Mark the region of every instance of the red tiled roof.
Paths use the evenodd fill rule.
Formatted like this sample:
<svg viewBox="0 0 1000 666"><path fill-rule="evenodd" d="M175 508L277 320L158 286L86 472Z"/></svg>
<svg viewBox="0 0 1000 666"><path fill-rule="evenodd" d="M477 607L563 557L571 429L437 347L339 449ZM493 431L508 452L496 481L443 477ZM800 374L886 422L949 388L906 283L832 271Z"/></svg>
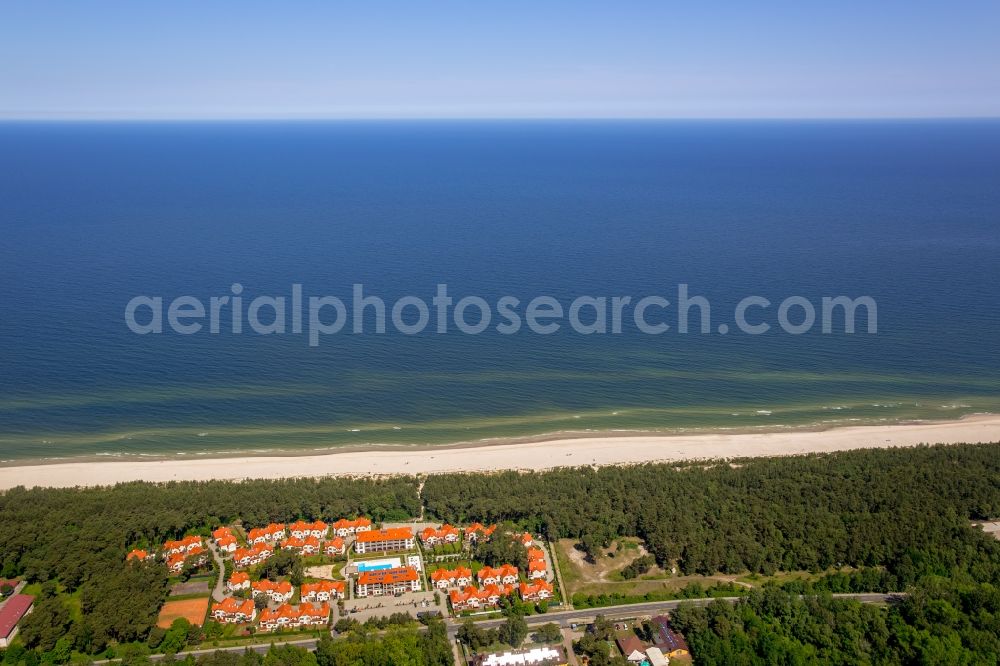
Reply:
<svg viewBox="0 0 1000 666"><path fill-rule="evenodd" d="M291 619L296 619L301 615L300 610L286 603L279 606L277 609L273 610L267 609L263 610L260 616L260 622L263 623L283 617Z"/></svg>
<svg viewBox="0 0 1000 666"><path fill-rule="evenodd" d="M284 595L292 592L292 585L287 581L274 582L266 579L257 582L251 583L251 588L256 592L269 593L273 591Z"/></svg>
<svg viewBox="0 0 1000 666"><path fill-rule="evenodd" d="M418 575L416 570L411 567L400 567L396 568L363 572L358 579L358 584L362 585L375 584L391 584L403 582L410 582L418 580Z"/></svg>
<svg viewBox="0 0 1000 666"><path fill-rule="evenodd" d="M432 580L436 582L443 579L450 580L454 580L458 578L471 578L472 574L471 570L463 566L457 566L456 568L451 570L447 569L438 569L431 573Z"/></svg>
<svg viewBox="0 0 1000 666"><path fill-rule="evenodd" d="M329 617L332 608L325 601L319 605L318 609L309 605L301 606L299 610L299 615L307 615L313 617L318 617L325 618Z"/></svg>
<svg viewBox="0 0 1000 666"><path fill-rule="evenodd" d="M529 596L533 596L544 590L551 593L553 589L552 585L545 581L540 580L535 583L530 584L524 583L520 584L519 589L522 597Z"/></svg>
<svg viewBox="0 0 1000 666"><path fill-rule="evenodd" d="M249 617L253 615L255 609L253 600L242 600L235 597L229 597L219 603L213 605L211 611L214 614L218 609L227 614L231 614L242 613Z"/></svg>
<svg viewBox="0 0 1000 666"><path fill-rule="evenodd" d="M184 539L173 541L167 541L164 545L164 550L168 551L173 549L186 548L194 544L201 544L201 537L192 535L182 538Z"/></svg>
<svg viewBox="0 0 1000 666"><path fill-rule="evenodd" d="M635 652L644 653L647 647L643 641L633 634L630 634L626 636L620 636L615 639L618 646L626 658Z"/></svg>
<svg viewBox="0 0 1000 666"><path fill-rule="evenodd" d="M359 518L352 520L342 518L336 521L332 526L336 529L364 527L370 527L372 523L371 520L365 517L359 517Z"/></svg>
<svg viewBox="0 0 1000 666"><path fill-rule="evenodd" d="M263 537L271 538L277 535L283 534L285 530L285 525L278 523L271 523L267 526L262 528L255 528L250 530L248 534L248 539L252 541L258 538Z"/></svg>
<svg viewBox="0 0 1000 666"><path fill-rule="evenodd" d="M0 637L7 638L34 602L34 597L30 595L18 594L10 597L0 610Z"/></svg>
<svg viewBox="0 0 1000 666"><path fill-rule="evenodd" d="M490 577L499 577L501 578L510 575L516 577L518 576L518 569L510 564L504 564L497 568L493 568L486 566L479 570L477 575L480 580Z"/></svg>
<svg viewBox="0 0 1000 666"><path fill-rule="evenodd" d="M508 585L504 586L489 585L479 589L473 586L469 586L462 590L453 590L448 594L453 605L461 605L474 598L487 603L491 597L501 597L510 595L514 590L513 586Z"/></svg>
<svg viewBox="0 0 1000 666"><path fill-rule="evenodd" d="M271 552L271 548L265 544L258 544L248 549L237 549L234 554L234 560L237 561L246 557L254 557L266 551Z"/></svg>
<svg viewBox="0 0 1000 666"><path fill-rule="evenodd" d="M292 524L288 528L290 532L299 531L320 531L325 532L328 528L327 524L320 520L311 523L300 520Z"/></svg>
<svg viewBox="0 0 1000 666"><path fill-rule="evenodd" d="M372 530L359 533L356 541L364 543L392 540L405 540L413 538L413 532L411 528L407 527L402 527L398 528L391 528L380 530Z"/></svg>
<svg viewBox="0 0 1000 666"><path fill-rule="evenodd" d="M462 590L451 590L449 594L450 599L453 605L454 606L465 603L468 600L472 598L478 598L478 592L475 588L470 586Z"/></svg>
<svg viewBox="0 0 1000 666"><path fill-rule="evenodd" d="M345 591L345 581L321 581L314 583L304 583L301 587L301 595L303 598L309 596L314 592L329 592L336 591L342 595Z"/></svg>
<svg viewBox="0 0 1000 666"><path fill-rule="evenodd" d="M475 522L466 528L465 531L467 535L469 534L482 532L485 536L489 536L496 530L497 526L496 523L487 527L481 523Z"/></svg>
<svg viewBox="0 0 1000 666"><path fill-rule="evenodd" d="M449 535L453 535L458 536L460 530L449 524L444 524L438 528L428 527L421 531L421 538L425 541L433 537L436 537L442 539Z"/></svg>
<svg viewBox="0 0 1000 666"><path fill-rule="evenodd" d="M249 575L246 573L237 571L232 574L229 580L229 583L235 585L241 584L249 580Z"/></svg>
<svg viewBox="0 0 1000 666"><path fill-rule="evenodd" d="M483 588L480 593L482 598L488 598L491 596L507 596L513 593L514 589L515 589L513 585L502 585L490 584Z"/></svg>
<svg viewBox="0 0 1000 666"><path fill-rule="evenodd" d="M217 540L227 537L233 537L231 530L227 526L222 526L213 531L212 534L213 538Z"/></svg>
<svg viewBox="0 0 1000 666"><path fill-rule="evenodd" d="M284 548L302 549L306 546L312 546L317 550L320 546L320 542L318 538L313 536L309 536L303 539L296 537L290 537L281 542L281 547Z"/></svg>

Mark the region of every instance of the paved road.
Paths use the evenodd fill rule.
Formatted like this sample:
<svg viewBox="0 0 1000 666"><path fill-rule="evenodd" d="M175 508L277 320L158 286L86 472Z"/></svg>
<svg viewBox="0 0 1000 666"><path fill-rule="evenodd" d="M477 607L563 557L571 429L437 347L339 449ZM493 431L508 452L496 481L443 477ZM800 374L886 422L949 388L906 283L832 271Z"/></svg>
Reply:
<svg viewBox="0 0 1000 666"><path fill-rule="evenodd" d="M569 597L568 588L565 586L560 568L558 563L556 554L557 542L553 541L547 541L546 558L550 566L550 570L554 572L555 577L558 583L559 591L566 604L571 604L571 600Z"/></svg>
<svg viewBox="0 0 1000 666"><path fill-rule="evenodd" d="M672 610L682 603L689 602L698 606L707 605L716 599L709 598L678 600L623 605L592 609L552 612L527 618L530 627L556 621L561 627L567 627L574 622L581 623L592 621L596 615L603 615L610 619L658 614ZM891 603L902 598L903 594L858 593L831 595L836 598L850 598L865 603ZM270 647L270 643L258 645L203 649L178 653L179 658L189 655L198 656L218 651L243 652L247 647L261 654L266 653ZM291 641L273 641L277 644L298 646L311 650L315 648L318 639L302 639ZM502 624L505 619L477 622L476 624L484 629L495 628ZM460 625L448 619L448 629L449 637L453 642ZM743 597L721 597L722 601L735 602ZM163 655L152 655L150 660L155 661L162 659ZM96 664L109 664L108 659L92 662Z"/></svg>
<svg viewBox="0 0 1000 666"><path fill-rule="evenodd" d="M572 644L574 639L574 633L570 628L563 627L561 631L563 639L563 647L566 652L569 666L579 666L579 662L576 655L573 650Z"/></svg>
<svg viewBox="0 0 1000 666"><path fill-rule="evenodd" d="M218 579L216 583L215 588L212 595L216 602L221 602L225 597L225 565L221 554L212 540L209 540L209 548L218 567L219 571Z"/></svg>
<svg viewBox="0 0 1000 666"><path fill-rule="evenodd" d="M716 599L710 598L699 599L677 600L610 606L601 608L551 612L526 618L528 625L533 626L552 622L556 622L563 628L575 623L589 623L599 614L611 619L660 614L676 609L680 604L687 602L703 607ZM896 594L864 593L832 594L836 598L850 598L865 603L889 603L899 599L902 595ZM499 627L506 619L477 622L477 626L487 629ZM449 624L449 636L454 639L460 624ZM720 599L732 603L743 597L721 597Z"/></svg>

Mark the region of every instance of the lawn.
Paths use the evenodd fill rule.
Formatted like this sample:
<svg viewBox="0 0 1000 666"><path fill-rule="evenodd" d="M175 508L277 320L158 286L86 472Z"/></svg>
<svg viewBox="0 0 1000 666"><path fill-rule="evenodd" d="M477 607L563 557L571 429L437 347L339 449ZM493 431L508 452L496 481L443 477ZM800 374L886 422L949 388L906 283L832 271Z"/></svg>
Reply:
<svg viewBox="0 0 1000 666"><path fill-rule="evenodd" d="M572 548L572 540L561 540L553 545L552 551L557 563L562 578L568 589L568 593L574 591L581 582L581 573L578 567L570 561L569 557L564 550L563 541L570 541L568 547Z"/></svg>
<svg viewBox="0 0 1000 666"><path fill-rule="evenodd" d="M623 539L614 543L596 563L588 562L583 553L575 548L576 540L563 538L552 546L557 559L564 582L568 589L564 591L571 600L574 594L642 596L648 593L676 592L693 583L699 583L706 587L721 583L734 583L744 588L758 587L768 582L782 583L792 580L814 580L837 569L817 574L802 571L792 572L777 572L770 577L746 573L741 575L718 574L714 575L674 575L656 566L652 567L649 572L631 580L624 579L620 573L622 568L646 552L638 539ZM839 571L850 571L846 568Z"/></svg>
<svg viewBox="0 0 1000 666"><path fill-rule="evenodd" d="M408 551L391 551L383 553L368 553L361 555L352 552L350 558L352 562L399 557L405 562L408 555L420 555L419 551L415 550L410 550Z"/></svg>
<svg viewBox="0 0 1000 666"><path fill-rule="evenodd" d="M483 566L481 563L468 560L457 560L444 563L426 563L427 573L430 574L437 570L442 569L450 570L461 566L472 570L474 575Z"/></svg>
<svg viewBox="0 0 1000 666"><path fill-rule="evenodd" d="M56 589L58 595L69 610L71 617L75 620L80 620L82 617L80 598L81 592L79 589L69 595L62 584L57 584ZM38 597L42 589L42 583L26 584L21 593Z"/></svg>
<svg viewBox="0 0 1000 666"><path fill-rule="evenodd" d="M433 547L421 546L426 557L448 557L462 554L466 549L464 544L460 542L459 543L434 546Z"/></svg>
<svg viewBox="0 0 1000 666"><path fill-rule="evenodd" d="M323 566L332 564L336 565L338 564L342 566L347 563L347 559L345 555L328 556L328 555L319 554L317 555L303 556L302 561L304 566Z"/></svg>
<svg viewBox="0 0 1000 666"><path fill-rule="evenodd" d="M553 546L567 590L563 591L570 599L576 594L581 593L586 595L619 594L630 596L640 596L648 593L679 590L694 582L708 586L716 583L736 581L738 576L675 576L655 566L646 574L631 580L624 580L619 571L646 552L637 539L624 539L614 543L596 563L589 562L581 551L575 548L576 541L572 539L561 539Z"/></svg>

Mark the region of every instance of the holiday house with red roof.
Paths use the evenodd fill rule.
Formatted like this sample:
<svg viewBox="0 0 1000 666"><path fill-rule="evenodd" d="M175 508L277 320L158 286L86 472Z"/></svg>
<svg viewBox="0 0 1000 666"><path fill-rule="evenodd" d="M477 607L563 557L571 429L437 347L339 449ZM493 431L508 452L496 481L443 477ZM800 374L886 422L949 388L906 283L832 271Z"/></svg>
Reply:
<svg viewBox="0 0 1000 666"><path fill-rule="evenodd" d="M372 521L364 517L360 517L354 520L342 519L337 520L333 525L333 529L336 535L342 537L346 537L354 535L360 532L367 531L372 529Z"/></svg>
<svg viewBox="0 0 1000 666"><path fill-rule="evenodd" d="M446 589L450 587L456 587L463 588L471 584L473 580L472 572L469 568L462 566L458 566L453 569L438 569L431 573L431 580L435 587L441 589Z"/></svg>
<svg viewBox="0 0 1000 666"><path fill-rule="evenodd" d="M326 542L323 546L323 553L328 556L344 555L346 552L346 545L344 539L341 537L336 537Z"/></svg>
<svg viewBox="0 0 1000 666"><path fill-rule="evenodd" d="M477 572L477 577L481 585L512 585L517 583L519 578L518 569L512 565L505 564L495 568L486 566L481 569Z"/></svg>
<svg viewBox="0 0 1000 666"><path fill-rule="evenodd" d="M408 592L415 592L420 590L420 578L416 569L412 567L399 567L380 570L362 572L357 579L356 588L356 596L360 597L393 595Z"/></svg>
<svg viewBox="0 0 1000 666"><path fill-rule="evenodd" d="M538 580L531 583L520 583L519 590L521 596L524 601L543 601L552 598L553 594L553 586L545 580Z"/></svg>
<svg viewBox="0 0 1000 666"><path fill-rule="evenodd" d="M314 583L304 583L301 587L301 601L318 602L328 602L332 600L344 598L346 590L346 583L343 581L322 581Z"/></svg>
<svg viewBox="0 0 1000 666"><path fill-rule="evenodd" d="M457 543L460 539L460 533L458 529L448 524L445 524L437 528L427 527L420 533L421 539L425 546L431 547L443 544Z"/></svg>
<svg viewBox="0 0 1000 666"><path fill-rule="evenodd" d="M248 574L244 572L236 571L230 577L227 583L227 588L232 592L240 590L245 590L250 588L250 579Z"/></svg>
<svg viewBox="0 0 1000 666"><path fill-rule="evenodd" d="M252 621L256 616L256 609L253 601L248 599L245 600L234 597L229 597L219 603L213 605L211 611L212 617L217 621L223 623L247 623Z"/></svg>
<svg viewBox="0 0 1000 666"><path fill-rule="evenodd" d="M354 547L357 553L362 554L373 552L382 552L408 550L415 547L415 541L412 529L408 527L364 531L357 534Z"/></svg>
<svg viewBox="0 0 1000 666"><path fill-rule="evenodd" d="M289 601L293 595L294 589L292 585L287 581L273 582L269 580L262 580L251 584L254 596L261 595L267 596L272 603L283 603Z"/></svg>

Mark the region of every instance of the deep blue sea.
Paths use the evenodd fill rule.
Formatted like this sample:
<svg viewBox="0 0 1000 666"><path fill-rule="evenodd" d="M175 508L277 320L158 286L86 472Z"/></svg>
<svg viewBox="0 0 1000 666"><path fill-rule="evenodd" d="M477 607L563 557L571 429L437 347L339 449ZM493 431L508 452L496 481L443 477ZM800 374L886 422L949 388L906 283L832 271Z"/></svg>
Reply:
<svg viewBox="0 0 1000 666"><path fill-rule="evenodd" d="M1000 411L1000 122L550 122L128 123L0 123L0 459L266 451L384 443L437 443L588 430L660 430L772 428L956 417L976 411ZM775 304L753 317L774 324L776 305L789 296L871 296L878 304L878 333L764 333L642 335L627 321L621 333L579 335L565 326L553 335L484 333L354 334L348 328L310 348L307 336L212 333L134 335L125 324L124 307L135 296L228 296L237 281L247 297L288 295L295 283L308 295L350 297L353 283L389 301L409 294L430 300L441 282L455 298L551 295L567 304L578 295L676 298L679 283L712 302L712 327L732 321L735 304L746 295L763 295Z"/></svg>

